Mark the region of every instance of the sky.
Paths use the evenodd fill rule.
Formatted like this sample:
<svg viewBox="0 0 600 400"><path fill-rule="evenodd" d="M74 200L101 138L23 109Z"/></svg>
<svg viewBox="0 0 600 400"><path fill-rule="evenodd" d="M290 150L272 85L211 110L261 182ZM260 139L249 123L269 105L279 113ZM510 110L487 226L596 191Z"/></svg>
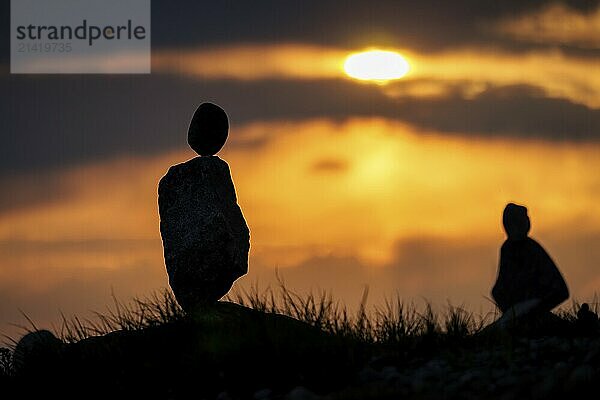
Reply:
<svg viewBox="0 0 600 400"><path fill-rule="evenodd" d="M277 276L298 293L327 290L350 308L356 307L366 286L369 290L369 305L378 305L393 295L421 304L426 300L443 307L449 302L480 313L493 309L489 292L496 276L499 249L504 239L500 214L509 201L528 206L533 236L549 251L568 283L572 300L591 301L600 286L600 11L599 1L406 1L204 2L152 0L152 73L148 75L10 75L9 1L0 4L0 248L0 332L15 336L20 331L11 324L25 324L21 311L42 327L59 326L61 313L87 318L111 305L113 295L125 302L168 288L158 223L157 183L170 166L196 156L186 145L187 126L196 107L205 100L217 103L228 112L231 123L229 139L219 156L229 163L241 208L252 233L248 274L235 283L233 291L277 284ZM398 51L411 66L406 77L385 83L354 80L344 73L343 64L349 54L375 48Z"/></svg>

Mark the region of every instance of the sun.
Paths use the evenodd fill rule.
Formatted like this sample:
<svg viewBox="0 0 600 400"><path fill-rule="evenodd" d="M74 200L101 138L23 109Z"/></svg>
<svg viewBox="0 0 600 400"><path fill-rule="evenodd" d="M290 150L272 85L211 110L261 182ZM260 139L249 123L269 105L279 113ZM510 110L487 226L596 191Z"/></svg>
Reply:
<svg viewBox="0 0 600 400"><path fill-rule="evenodd" d="M408 62L403 56L396 52L376 49L352 54L347 57L344 64L344 70L347 75L358 80L371 81L378 83L385 83L391 80L402 78L409 72L410 66Z"/></svg>

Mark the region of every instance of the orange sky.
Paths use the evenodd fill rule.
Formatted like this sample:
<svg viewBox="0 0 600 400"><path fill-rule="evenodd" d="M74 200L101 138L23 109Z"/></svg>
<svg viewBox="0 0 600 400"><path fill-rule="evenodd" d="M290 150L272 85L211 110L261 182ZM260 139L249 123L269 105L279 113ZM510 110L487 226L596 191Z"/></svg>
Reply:
<svg viewBox="0 0 600 400"><path fill-rule="evenodd" d="M504 239L500 214L508 201L527 205L532 222L532 234L556 261L571 290L572 299L591 300L600 286L600 145L597 136L580 134L593 126L600 104L600 58L589 55L598 49L600 9L584 14L555 3L539 9L484 25L480 32L531 46L499 48L476 42L430 51L402 42L383 48L401 52L412 67L404 79L384 85L354 81L342 72L345 57L366 48L308 42L235 42L209 46L165 46L153 51L153 78L227 85L259 83L267 86L243 86L243 90L259 98L252 90L292 82L309 87L288 102L281 112L239 121L232 110L230 138L220 156L230 164L239 202L251 231L250 273L236 282L235 289L274 284L277 270L291 288L301 292L326 288L351 308L355 307L365 286L370 287L370 303L377 304L395 293L408 300L430 299L435 305L462 304L474 311L490 310L489 292L495 278L499 248ZM122 152L52 168L43 168L2 178L4 193L0 210L0 333L19 334L9 323L23 323L20 308L42 327L59 322L60 312L88 317L111 303L111 292L124 301L167 287L159 230L156 185L169 166L195 156L185 145L186 131L172 132L181 144L177 150ZM482 96L512 96L514 87L524 89L528 101L549 100L552 110L571 109L572 115L590 118L576 121L578 140L560 140L546 121L525 121L539 132L523 132L522 125L490 123L489 131L457 131L455 121L445 121L448 131L412 120L401 123L394 113L347 115L336 107L374 100L373 91L400 111L416 102L464 100L467 111ZM368 95L337 99L331 112L316 113L305 103L317 88L345 88L363 89ZM124 59L102 59L107 65ZM44 126L56 123L39 121Z"/></svg>
<svg viewBox="0 0 600 400"><path fill-rule="evenodd" d="M232 126L230 140L245 141L267 134L271 139L263 147L226 149L221 155L230 164L240 203L251 230L250 274L239 281L237 287L246 287L258 281L261 286L274 282L276 268L292 287L302 291L319 288L329 289L352 307L365 284L371 287L371 299L375 303L397 291L403 297L417 299L424 295L438 305L449 301L489 310L488 292L496 273L497 253L503 238L499 219L504 205L511 200L528 205L533 226L532 235L547 247L567 279L573 295L580 299L591 298L600 283L599 252L589 247L597 237L600 224L600 176L588 172L600 170L599 146L450 137L382 119L352 119L342 123L320 119L301 122L277 122ZM156 204L156 184L168 166L194 156L189 150L150 157L124 157L59 172L60 200L19 209L0 215L0 254L8 267L0 270L0 281L21 293L17 298L50 297L47 307L68 312L104 308L112 288L123 300L166 286ZM72 285L90 289L83 302L66 302ZM50 309L37 307L31 316L48 323ZM47 177L38 174L34 179L44 181Z"/></svg>

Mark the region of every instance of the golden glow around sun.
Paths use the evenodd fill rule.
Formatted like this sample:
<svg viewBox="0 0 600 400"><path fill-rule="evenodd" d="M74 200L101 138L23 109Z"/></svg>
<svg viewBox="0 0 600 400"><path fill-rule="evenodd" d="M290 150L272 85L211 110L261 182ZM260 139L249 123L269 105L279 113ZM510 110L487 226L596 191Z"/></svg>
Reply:
<svg viewBox="0 0 600 400"><path fill-rule="evenodd" d="M408 62L403 56L396 52L380 50L370 50L365 52L355 53L348 56L344 64L344 70L350 77L361 80L366 80L380 82L401 78L409 72L410 67Z"/></svg>

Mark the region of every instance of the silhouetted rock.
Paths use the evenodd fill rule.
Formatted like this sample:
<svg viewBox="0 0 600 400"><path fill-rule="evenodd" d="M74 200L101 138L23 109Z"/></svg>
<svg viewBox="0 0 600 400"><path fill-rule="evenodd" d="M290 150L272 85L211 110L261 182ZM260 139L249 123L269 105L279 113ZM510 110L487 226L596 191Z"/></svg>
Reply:
<svg viewBox="0 0 600 400"><path fill-rule="evenodd" d="M284 398L286 400L318 400L322 398L319 396L314 393L306 388L302 386L297 386L288 393Z"/></svg>
<svg viewBox="0 0 600 400"><path fill-rule="evenodd" d="M37 330L26 334L20 339L15 348L13 356L13 365L16 371L20 373L27 369L36 369L51 368L53 363L60 354L65 344L52 333L47 330Z"/></svg>
<svg viewBox="0 0 600 400"><path fill-rule="evenodd" d="M227 139L229 126L227 115L223 109L216 105L211 103L203 103L197 108L191 121L188 131L188 143L192 149L202 156L208 156L215 155L224 145Z"/></svg>
<svg viewBox="0 0 600 400"><path fill-rule="evenodd" d="M248 268L249 231L236 200L235 192L227 163L215 156L195 158L185 163L171 167L159 184L159 203L164 254L170 284L178 302L187 311L199 304L214 302L227 293L235 280L246 273Z"/></svg>
<svg viewBox="0 0 600 400"><path fill-rule="evenodd" d="M235 280L248 272L249 230L237 202L235 190L227 163L216 156L201 156L171 167L167 173L160 181L158 191L159 195L160 229L163 242L165 262L169 279L169 283L177 300L184 310L190 311L195 307L213 303L226 294ZM215 115L214 104L209 107L208 117L201 112L205 104L199 107L190 126L190 143L198 151L218 150L222 145L213 140L209 128L214 129L218 138L226 139L227 120L212 121L209 117ZM208 126L195 126L200 123ZM224 138L222 132L225 128Z"/></svg>
<svg viewBox="0 0 600 400"><path fill-rule="evenodd" d="M530 229L530 221L525 207L510 203L506 206L503 216L503 223L508 237L502 246L497 280L492 290L492 296L503 313L512 310L517 317L533 313L541 313L549 311L567 299L569 295L568 289L564 280L554 262L542 247L534 240L527 236Z"/></svg>

